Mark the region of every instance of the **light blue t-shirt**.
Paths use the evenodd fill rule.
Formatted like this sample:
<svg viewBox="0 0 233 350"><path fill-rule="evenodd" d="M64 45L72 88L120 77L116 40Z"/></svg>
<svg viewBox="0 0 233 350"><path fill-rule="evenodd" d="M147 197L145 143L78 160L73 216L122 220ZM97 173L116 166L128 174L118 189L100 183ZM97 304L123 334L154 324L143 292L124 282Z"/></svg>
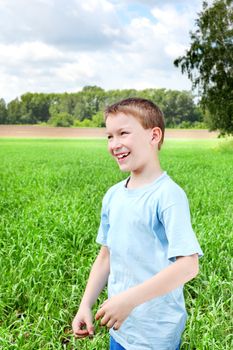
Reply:
<svg viewBox="0 0 233 350"><path fill-rule="evenodd" d="M126 180L120 182L109 189L104 197L102 206L101 221L96 242L108 247L110 254L110 273L108 281L108 294L109 298L129 288L144 282L175 261L177 256L186 256L197 253L201 256L203 254L191 225L189 206L185 193L165 172L152 183L143 187L135 189L126 189ZM110 335L127 350L174 350L178 346L185 324L187 316L183 294L183 285L164 296L155 298L136 307L117 331L110 329Z"/></svg>

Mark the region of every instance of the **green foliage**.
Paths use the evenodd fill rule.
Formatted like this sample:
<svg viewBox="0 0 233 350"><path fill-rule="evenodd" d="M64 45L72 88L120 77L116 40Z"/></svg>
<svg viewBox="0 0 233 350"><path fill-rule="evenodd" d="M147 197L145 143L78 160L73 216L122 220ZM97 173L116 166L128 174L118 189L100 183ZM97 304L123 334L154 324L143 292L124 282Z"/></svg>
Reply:
<svg viewBox="0 0 233 350"><path fill-rule="evenodd" d="M187 50L186 55L175 60L174 64L181 67L182 72L186 72L193 83L193 89L198 88L200 96L202 96L201 103L209 112L207 115L206 120L211 130L220 130L222 134L233 134L233 40L233 0L214 0L209 6L207 1L203 1L203 9L196 21L197 28L196 31L191 33L191 47Z"/></svg>
<svg viewBox="0 0 233 350"><path fill-rule="evenodd" d="M21 96L21 113L20 122L24 124L25 123L35 123L48 121L49 117L50 117L49 108L51 97L50 95L41 93L27 93Z"/></svg>
<svg viewBox="0 0 233 350"><path fill-rule="evenodd" d="M166 93L165 98L161 101L162 105L161 107L164 113L167 127L176 127L183 122L188 122L191 124L196 121L201 121L201 114L195 105L192 97L189 92L184 92L168 90Z"/></svg>
<svg viewBox="0 0 233 350"><path fill-rule="evenodd" d="M75 120L74 125L76 127L93 127L93 124L91 120L89 119L85 119L81 121L79 120Z"/></svg>
<svg viewBox="0 0 233 350"><path fill-rule="evenodd" d="M74 123L74 117L68 113L64 112L60 113L59 113L53 116L48 120L48 124L53 125L51 126L62 127L69 127L73 125Z"/></svg>
<svg viewBox="0 0 233 350"><path fill-rule="evenodd" d="M21 103L19 99L17 98L13 100L7 105L7 124L18 124L20 123L21 113Z"/></svg>
<svg viewBox="0 0 233 350"><path fill-rule="evenodd" d="M96 127L104 127L105 125L103 113L102 111L98 112L92 117L93 126Z"/></svg>
<svg viewBox="0 0 233 350"><path fill-rule="evenodd" d="M104 124L103 112L97 112L90 121L90 119L83 119L82 121L78 120L75 120L74 125L76 127L104 127L105 123Z"/></svg>
<svg viewBox="0 0 233 350"><path fill-rule="evenodd" d="M147 89L139 91L134 89L105 91L101 88L96 86L85 86L82 91L76 93L50 94L36 94L28 93L23 95L20 100L16 100L9 103L8 107L9 111L9 120L11 124L20 123L38 123L47 122L50 118L58 115L62 113L67 113L73 116L75 121L75 125L82 126L102 127L104 124L102 114L105 106L125 98L132 97L140 97L150 99L161 107L164 113L167 127L175 127L184 121L189 121L193 123L196 121L202 121L203 118L201 110L195 105L193 97L190 92L184 91L177 91L162 89ZM85 120L89 120L89 122L82 122Z"/></svg>
<svg viewBox="0 0 233 350"><path fill-rule="evenodd" d="M59 94L53 95L53 97L51 100L49 108L49 112L50 116L53 116L58 114L63 113L73 114L73 112L75 105L75 100L73 94L63 93L65 94Z"/></svg>
<svg viewBox="0 0 233 350"><path fill-rule="evenodd" d="M4 124L7 123L7 109L6 104L4 99L0 98L0 124Z"/></svg>
<svg viewBox="0 0 233 350"><path fill-rule="evenodd" d="M203 122L196 122L192 123L188 121L185 121L181 122L178 126L178 128L183 129L207 129L207 125Z"/></svg>
<svg viewBox="0 0 233 350"><path fill-rule="evenodd" d="M0 174L1 178L0 197L0 264L1 268L0 289L0 347L5 350L19 349L24 350L40 349L47 350L100 350L109 348L107 331L96 323L96 333L93 340L75 340L70 332L72 319L76 312L83 293L91 266L99 248L95 241L100 215L102 197L109 187L126 176L120 172L117 166L106 152L106 140L33 140L1 139L0 144ZM162 166L185 190L189 198L194 228L205 255L201 258L199 275L185 286L186 303L189 316L187 326L183 337L181 350L211 349L224 350L232 350L231 310L232 284L231 259L232 255L232 223L233 201L232 154L216 148L222 141L211 140L181 141L166 140L160 155ZM99 299L97 306L107 297L105 292Z"/></svg>

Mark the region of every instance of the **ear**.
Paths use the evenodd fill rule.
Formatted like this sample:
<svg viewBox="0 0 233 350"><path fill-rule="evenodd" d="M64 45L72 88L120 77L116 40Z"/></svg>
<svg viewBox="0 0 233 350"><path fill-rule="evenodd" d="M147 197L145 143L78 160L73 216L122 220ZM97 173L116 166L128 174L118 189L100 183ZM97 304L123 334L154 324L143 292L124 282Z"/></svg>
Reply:
<svg viewBox="0 0 233 350"><path fill-rule="evenodd" d="M154 145L158 145L162 137L162 132L160 128L158 127L154 127L151 131L151 144Z"/></svg>

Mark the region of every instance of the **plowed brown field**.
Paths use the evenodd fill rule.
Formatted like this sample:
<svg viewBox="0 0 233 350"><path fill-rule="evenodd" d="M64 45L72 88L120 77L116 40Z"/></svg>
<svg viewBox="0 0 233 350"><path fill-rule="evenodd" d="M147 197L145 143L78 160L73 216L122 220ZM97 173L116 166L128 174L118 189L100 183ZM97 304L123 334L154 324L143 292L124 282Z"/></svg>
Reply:
<svg viewBox="0 0 233 350"><path fill-rule="evenodd" d="M33 138L76 138L95 137L105 137L105 130L102 128L70 128L60 127L38 126L33 126L25 125L27 126L15 125L0 125L0 137ZM217 132L210 132L207 130L178 129L177 129L168 129L165 133L165 138L195 139L204 139L217 138L218 134Z"/></svg>

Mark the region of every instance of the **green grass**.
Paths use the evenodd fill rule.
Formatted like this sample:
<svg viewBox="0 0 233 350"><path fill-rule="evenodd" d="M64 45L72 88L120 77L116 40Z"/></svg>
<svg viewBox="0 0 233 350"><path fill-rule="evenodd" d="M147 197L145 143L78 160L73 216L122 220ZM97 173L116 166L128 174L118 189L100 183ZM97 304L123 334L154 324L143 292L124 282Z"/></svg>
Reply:
<svg viewBox="0 0 233 350"><path fill-rule="evenodd" d="M91 265L99 248L95 242L96 233L98 228L102 197L109 186L124 178L127 174L122 174L107 153L105 140L60 140L0 139L0 146L0 224L0 349L43 350L55 349L104 350L108 348L108 336L106 330L97 326L96 335L92 341L88 339L75 341L70 333L71 323L85 287ZM199 350L205 349L228 350L232 349L231 337L232 329L230 310L232 290L231 262L232 246L233 181L232 144L214 140L181 141L167 140L163 148L160 157L163 168L185 189L190 201L193 225L205 255L200 261L200 272L197 278L186 285L185 290L187 308L189 317L182 344L182 349ZM103 294L98 303L105 298Z"/></svg>

